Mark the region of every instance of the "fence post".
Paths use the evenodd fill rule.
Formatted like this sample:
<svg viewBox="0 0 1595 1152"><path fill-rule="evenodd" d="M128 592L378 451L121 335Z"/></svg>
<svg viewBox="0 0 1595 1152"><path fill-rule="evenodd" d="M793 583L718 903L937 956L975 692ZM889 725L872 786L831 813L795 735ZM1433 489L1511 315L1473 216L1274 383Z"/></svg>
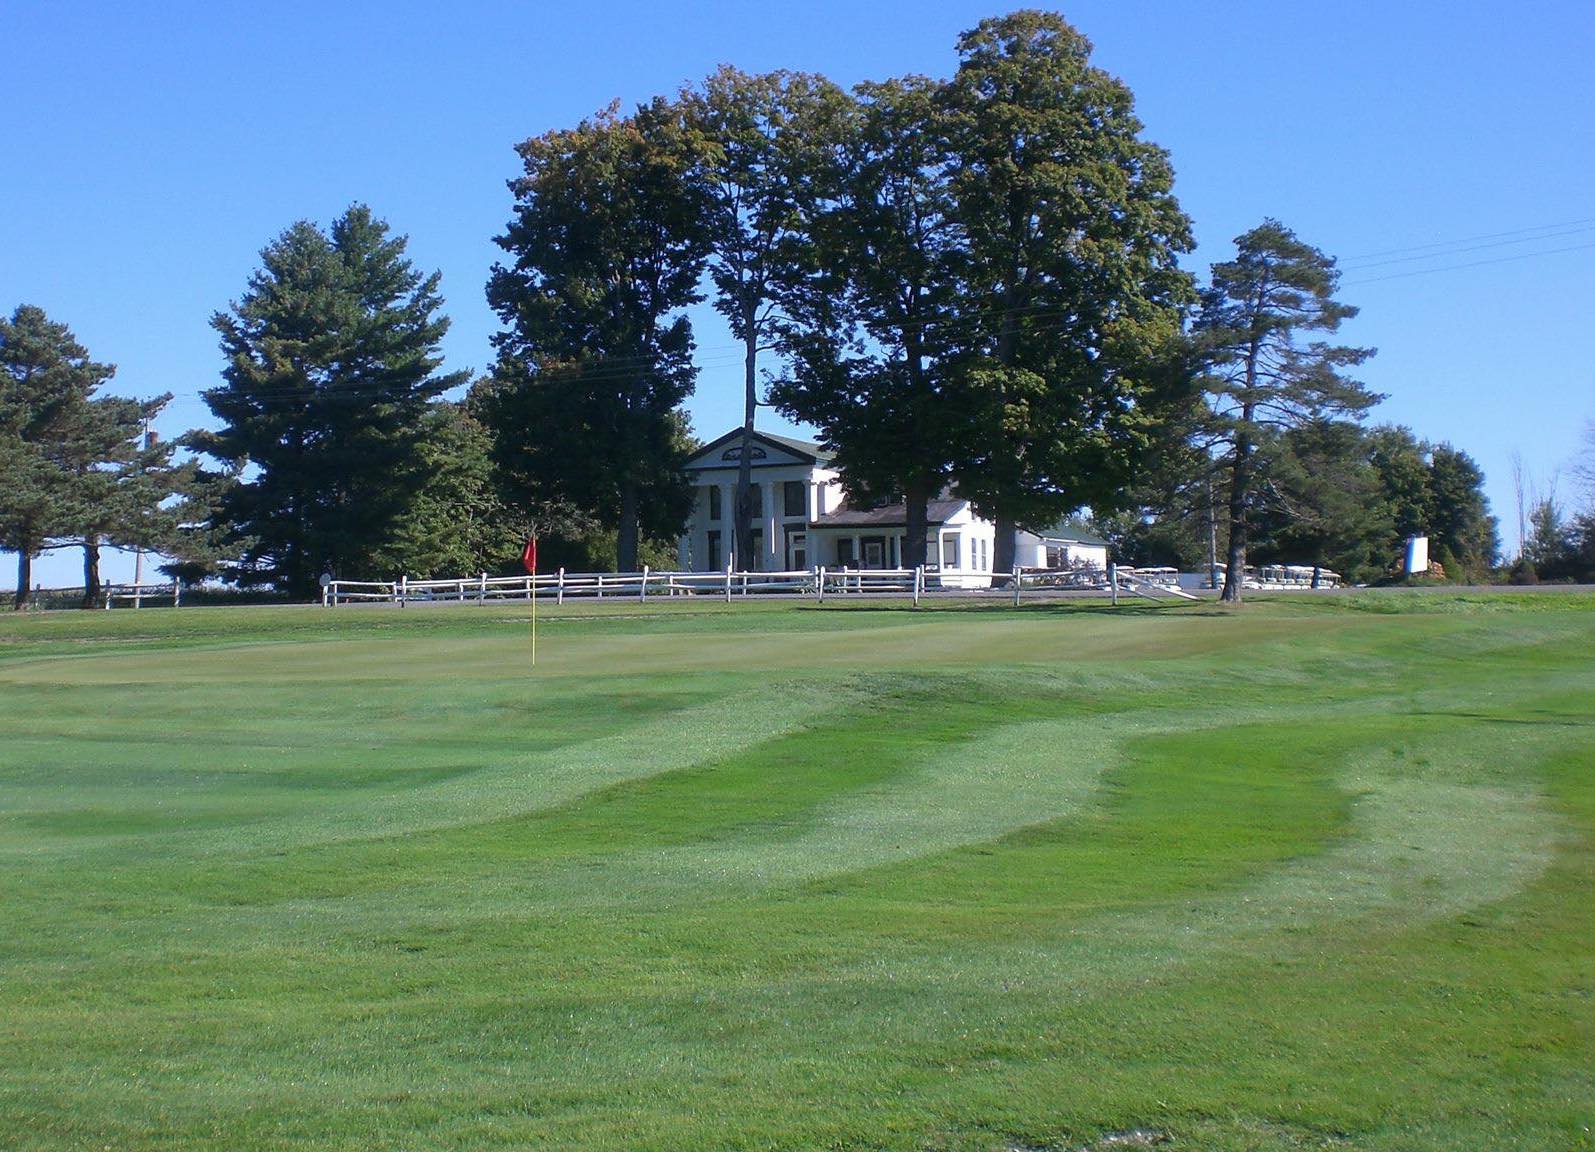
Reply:
<svg viewBox="0 0 1595 1152"><path fill-rule="evenodd" d="M330 583L322 585L322 606L325 608L330 606L331 587Z"/></svg>
<svg viewBox="0 0 1595 1152"><path fill-rule="evenodd" d="M816 590L817 602L823 604L825 591L825 567L822 565L815 570L816 576Z"/></svg>
<svg viewBox="0 0 1595 1152"><path fill-rule="evenodd" d="M1118 576L1116 563L1109 561L1108 568L1108 578L1110 593L1111 604L1116 607L1118 603Z"/></svg>
<svg viewBox="0 0 1595 1152"><path fill-rule="evenodd" d="M556 592L556 605L562 605L563 601L565 582L565 567L560 567L557 574L558 576Z"/></svg>
<svg viewBox="0 0 1595 1152"><path fill-rule="evenodd" d="M647 587L650 572L650 568L646 563L643 567L641 584L639 594L639 601L646 601Z"/></svg>
<svg viewBox="0 0 1595 1152"><path fill-rule="evenodd" d="M1017 562L1014 566L1012 574L1013 590L1013 606L1017 608L1020 604L1020 600L1022 587L1022 570Z"/></svg>
<svg viewBox="0 0 1595 1152"><path fill-rule="evenodd" d="M731 602L734 558L728 560L725 576L724 592L725 602L729 604Z"/></svg>
<svg viewBox="0 0 1595 1152"><path fill-rule="evenodd" d="M485 605L487 598L487 574L484 570L479 577L479 602Z"/></svg>
<svg viewBox="0 0 1595 1152"><path fill-rule="evenodd" d="M917 565L914 570L913 577L913 603L916 608L920 606L920 601L923 587L924 575L924 569L923 565Z"/></svg>
<svg viewBox="0 0 1595 1152"><path fill-rule="evenodd" d="M602 573L596 573L596 599L601 600L603 596L604 578Z"/></svg>

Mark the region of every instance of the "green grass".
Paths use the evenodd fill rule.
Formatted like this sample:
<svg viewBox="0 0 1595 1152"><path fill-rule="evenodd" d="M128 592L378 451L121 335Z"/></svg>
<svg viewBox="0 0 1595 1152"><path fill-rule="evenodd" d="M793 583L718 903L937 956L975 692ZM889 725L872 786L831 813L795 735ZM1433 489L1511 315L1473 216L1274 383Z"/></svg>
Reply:
<svg viewBox="0 0 1595 1152"><path fill-rule="evenodd" d="M1595 598L1572 593L1385 593L1255 603L1236 615L1205 605L962 607L674 603L572 607L539 620L539 667L530 669L525 606L323 610L272 607L54 614L0 621L0 1146L9 1149L1123 1149L1133 1131L1172 1149L1595 1149Z"/></svg>

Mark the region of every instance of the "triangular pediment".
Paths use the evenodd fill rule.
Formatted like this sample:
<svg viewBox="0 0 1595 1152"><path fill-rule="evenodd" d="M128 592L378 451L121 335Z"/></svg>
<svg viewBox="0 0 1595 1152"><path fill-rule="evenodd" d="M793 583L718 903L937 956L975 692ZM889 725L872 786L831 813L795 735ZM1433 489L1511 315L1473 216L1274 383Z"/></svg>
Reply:
<svg viewBox="0 0 1595 1152"><path fill-rule="evenodd" d="M750 464L755 467L819 465L828 462L830 454L817 446L786 437L778 437L756 431L751 434L749 445ZM741 461L743 433L739 427L700 447L690 458L687 467L691 472L723 469L739 469Z"/></svg>

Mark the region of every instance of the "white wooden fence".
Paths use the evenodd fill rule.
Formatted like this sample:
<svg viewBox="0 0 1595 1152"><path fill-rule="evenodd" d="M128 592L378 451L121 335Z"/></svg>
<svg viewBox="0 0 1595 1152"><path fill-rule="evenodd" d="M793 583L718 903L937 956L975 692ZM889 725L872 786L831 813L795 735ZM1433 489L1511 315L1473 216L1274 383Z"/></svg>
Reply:
<svg viewBox="0 0 1595 1152"><path fill-rule="evenodd" d="M135 608L141 608L145 601L161 602L169 599L171 606L176 607L181 606L182 586L180 579L164 584L111 584L103 586L104 608L109 611L117 601L129 603Z"/></svg>
<svg viewBox="0 0 1595 1152"><path fill-rule="evenodd" d="M329 607L353 603L476 602L550 600L559 605L569 600L629 599L643 602L652 597L714 597L729 602L735 597L762 595L808 596L821 603L828 597L869 595L910 597L916 605L931 592L1010 597L1016 606L1025 592L1094 591L1110 595L1116 603L1119 590L1154 599L1166 595L1195 599L1186 593L1137 580L1131 569L1115 570L1111 565L1106 573L1099 569L1053 570L1020 570L999 574L990 588L968 588L969 573L943 575L936 568L874 569L825 569L765 572L761 571L688 572L644 570L632 573L571 573L563 569L535 576L490 577L486 573L450 579L369 581L333 580L323 588L322 605Z"/></svg>

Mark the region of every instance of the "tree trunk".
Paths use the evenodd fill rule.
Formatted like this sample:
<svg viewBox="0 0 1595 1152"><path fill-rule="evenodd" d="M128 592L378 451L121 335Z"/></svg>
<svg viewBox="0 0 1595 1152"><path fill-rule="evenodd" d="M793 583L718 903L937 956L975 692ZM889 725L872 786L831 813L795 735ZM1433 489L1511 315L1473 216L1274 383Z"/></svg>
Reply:
<svg viewBox="0 0 1595 1152"><path fill-rule="evenodd" d="M903 568L913 569L927 563L928 493L923 487L910 487L905 494L905 506L906 512L904 550L900 558ZM938 556L936 562L941 563Z"/></svg>
<svg viewBox="0 0 1595 1152"><path fill-rule="evenodd" d="M629 479L622 482L617 541L617 569L622 572L639 572L639 523L637 490L635 481Z"/></svg>
<svg viewBox="0 0 1595 1152"><path fill-rule="evenodd" d="M734 497L734 549L737 565L742 570L751 570L752 550L751 464L752 442L757 406L756 377L757 333L745 316L745 405L739 465Z"/></svg>
<svg viewBox="0 0 1595 1152"><path fill-rule="evenodd" d="M18 549L18 566L17 585L15 593L14 609L19 611L27 607L31 599L31 555L25 544Z"/></svg>
<svg viewBox="0 0 1595 1152"><path fill-rule="evenodd" d="M1235 433L1235 452L1229 499L1229 534L1225 583L1221 598L1223 602L1238 604L1242 603L1245 558L1248 541L1246 513L1252 479L1251 470L1253 447L1252 434L1256 413L1256 394L1258 363L1262 344L1261 334L1256 332L1254 323L1254 333L1246 355L1243 400L1240 422Z"/></svg>
<svg viewBox="0 0 1595 1152"><path fill-rule="evenodd" d="M993 587L1011 583L1011 574L1016 563L1017 546L1015 537L1017 526L1013 518L999 509L994 516L995 538L993 552ZM1003 292L1003 315L995 351L995 359L1006 368L1016 360L1018 341L1017 311L1019 304L1017 285L1019 274L1017 269L1012 269L1008 285Z"/></svg>
<svg viewBox="0 0 1595 1152"><path fill-rule="evenodd" d="M994 587L1009 582L1002 577L1010 577L1016 561L1016 524L1011 518L999 514L995 519L995 535L992 570Z"/></svg>
<svg viewBox="0 0 1595 1152"><path fill-rule="evenodd" d="M1248 541L1246 507L1250 481L1250 445L1243 437L1237 442L1236 458L1233 468L1229 501L1229 536L1225 579L1221 601L1237 604L1242 603L1245 558Z"/></svg>
<svg viewBox="0 0 1595 1152"><path fill-rule="evenodd" d="M97 605L101 591L99 542L97 536L88 536L83 543L84 559L84 593L81 606L85 608L92 608Z"/></svg>

